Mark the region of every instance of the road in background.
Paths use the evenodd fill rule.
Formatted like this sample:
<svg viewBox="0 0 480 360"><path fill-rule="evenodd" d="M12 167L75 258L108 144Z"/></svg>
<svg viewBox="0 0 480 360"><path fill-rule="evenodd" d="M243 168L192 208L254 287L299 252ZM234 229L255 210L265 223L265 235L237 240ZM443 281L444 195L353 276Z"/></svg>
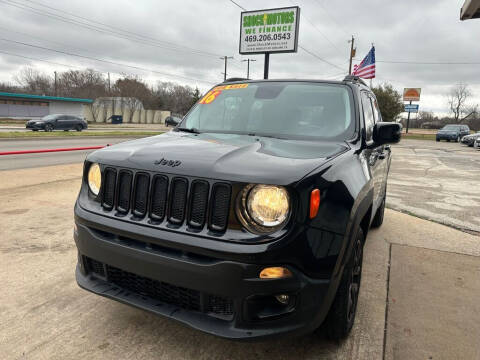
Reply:
<svg viewBox="0 0 480 360"><path fill-rule="evenodd" d="M11 151L35 149L45 149L66 148L96 146L104 146L108 144L114 144L125 141L132 140L132 138L112 137L113 138L103 137L90 137L72 138L67 138L32 139L4 140L0 140L0 151ZM87 154L95 150L88 150L84 151L74 151L15 155L8 155L0 156L0 170L8 170L64 164L77 163L83 162Z"/></svg>
<svg viewBox="0 0 480 360"><path fill-rule="evenodd" d="M478 190L480 182L480 151L458 143L448 142L438 142L426 140L405 140L392 147L393 155L388 184L387 207L461 229L475 232L480 234L480 194Z"/></svg>

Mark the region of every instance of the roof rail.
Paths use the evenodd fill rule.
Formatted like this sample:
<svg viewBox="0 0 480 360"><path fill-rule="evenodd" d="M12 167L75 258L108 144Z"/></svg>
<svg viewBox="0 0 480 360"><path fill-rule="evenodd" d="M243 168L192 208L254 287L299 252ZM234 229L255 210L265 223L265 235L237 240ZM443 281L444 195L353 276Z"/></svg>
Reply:
<svg viewBox="0 0 480 360"><path fill-rule="evenodd" d="M359 82L360 83L363 85L367 86L366 84L360 77L352 75L346 75L343 81Z"/></svg>
<svg viewBox="0 0 480 360"><path fill-rule="evenodd" d="M224 81L225 82L243 81L250 80L246 78L236 77L231 77L233 78L229 78Z"/></svg>

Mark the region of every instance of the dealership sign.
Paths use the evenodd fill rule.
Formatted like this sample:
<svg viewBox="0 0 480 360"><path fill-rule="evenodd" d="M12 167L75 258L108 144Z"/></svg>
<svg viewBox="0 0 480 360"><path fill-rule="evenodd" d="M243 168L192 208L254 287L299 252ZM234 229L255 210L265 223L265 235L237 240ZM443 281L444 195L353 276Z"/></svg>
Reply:
<svg viewBox="0 0 480 360"><path fill-rule="evenodd" d="M263 10L249 11L241 13L240 38L239 50L240 54L280 53L291 52L297 52L300 8L296 6L292 7Z"/></svg>
<svg viewBox="0 0 480 360"><path fill-rule="evenodd" d="M404 88L403 97L403 101L419 101L420 99L421 88Z"/></svg>

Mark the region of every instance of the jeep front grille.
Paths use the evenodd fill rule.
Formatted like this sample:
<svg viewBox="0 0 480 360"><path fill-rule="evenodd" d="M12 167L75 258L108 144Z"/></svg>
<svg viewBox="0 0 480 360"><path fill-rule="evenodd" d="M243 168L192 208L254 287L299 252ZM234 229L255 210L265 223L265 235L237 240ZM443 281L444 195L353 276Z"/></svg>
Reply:
<svg viewBox="0 0 480 360"><path fill-rule="evenodd" d="M104 169L101 204L104 210L122 216L131 214L133 220L147 217L152 224L158 224L166 221L170 224L179 226L185 224L193 229L200 230L207 225L208 229L218 232L226 231L230 209L231 188L230 184L219 182L210 183L201 179L189 179L179 176L169 176L161 174L149 174L145 172L122 169L116 169L109 167Z"/></svg>

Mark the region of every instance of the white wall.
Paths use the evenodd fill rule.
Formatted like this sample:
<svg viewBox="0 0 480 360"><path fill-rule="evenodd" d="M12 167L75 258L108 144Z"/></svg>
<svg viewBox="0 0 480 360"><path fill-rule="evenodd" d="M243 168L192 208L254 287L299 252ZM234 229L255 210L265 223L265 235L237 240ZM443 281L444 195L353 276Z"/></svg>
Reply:
<svg viewBox="0 0 480 360"><path fill-rule="evenodd" d="M83 104L81 103L74 102L58 101L50 101L49 104L49 110L50 114L61 114L78 116L83 118L84 116Z"/></svg>

